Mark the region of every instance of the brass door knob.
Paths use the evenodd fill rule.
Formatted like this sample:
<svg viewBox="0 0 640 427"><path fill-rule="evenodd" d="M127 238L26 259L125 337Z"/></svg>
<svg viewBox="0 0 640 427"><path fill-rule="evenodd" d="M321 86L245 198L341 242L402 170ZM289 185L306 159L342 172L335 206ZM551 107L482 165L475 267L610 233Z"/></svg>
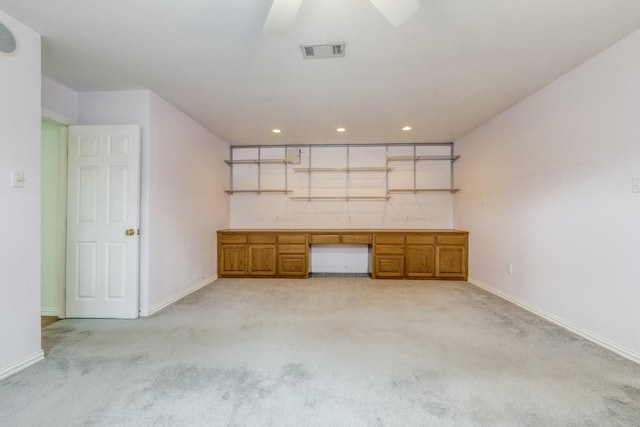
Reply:
<svg viewBox="0 0 640 427"><path fill-rule="evenodd" d="M127 229L125 232L126 235L129 236L134 236L135 234L135 230L133 229Z"/></svg>

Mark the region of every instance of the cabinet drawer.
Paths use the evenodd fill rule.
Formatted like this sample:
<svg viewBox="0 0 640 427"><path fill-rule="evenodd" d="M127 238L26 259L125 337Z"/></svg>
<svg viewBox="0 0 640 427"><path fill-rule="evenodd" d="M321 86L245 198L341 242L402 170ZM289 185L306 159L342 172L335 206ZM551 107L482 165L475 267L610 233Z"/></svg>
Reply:
<svg viewBox="0 0 640 427"><path fill-rule="evenodd" d="M406 243L409 244L435 244L436 240L436 236L434 235L407 235L406 238Z"/></svg>
<svg viewBox="0 0 640 427"><path fill-rule="evenodd" d="M291 244L280 244L278 247L280 255L281 254L301 254L303 255L307 253L307 245Z"/></svg>
<svg viewBox="0 0 640 427"><path fill-rule="evenodd" d="M341 242L344 244L371 244L372 242L372 236L370 235L352 235L346 234L341 236Z"/></svg>
<svg viewBox="0 0 640 427"><path fill-rule="evenodd" d="M376 244L375 247L375 254L384 254L399 255L403 255L404 253L404 246L400 245L384 245Z"/></svg>
<svg viewBox="0 0 640 427"><path fill-rule="evenodd" d="M382 234L376 234L375 237L375 243L392 244L404 244L404 235Z"/></svg>
<svg viewBox="0 0 640 427"><path fill-rule="evenodd" d="M283 234L279 235L279 243L281 244L285 243L286 244L306 244L307 242L307 238L305 234Z"/></svg>
<svg viewBox="0 0 640 427"><path fill-rule="evenodd" d="M246 243L247 241L247 235L245 234L222 234L220 237L220 242L224 244L235 244Z"/></svg>
<svg viewBox="0 0 640 427"><path fill-rule="evenodd" d="M300 276L304 277L307 275L306 258L305 256L296 256L287 255L283 256L279 256L278 269L278 276Z"/></svg>
<svg viewBox="0 0 640 427"><path fill-rule="evenodd" d="M330 235L326 234L328 235L311 235L311 243L320 244L336 244L340 243L340 236L336 234L337 235Z"/></svg>
<svg viewBox="0 0 640 427"><path fill-rule="evenodd" d="M250 234L248 237L249 241L249 243L254 244L275 244L276 242L277 237L274 235L251 234Z"/></svg>
<svg viewBox="0 0 640 427"><path fill-rule="evenodd" d="M374 276L377 277L401 278L404 274L403 266L403 262L404 258L401 256L374 256Z"/></svg>
<svg viewBox="0 0 640 427"><path fill-rule="evenodd" d="M440 245L465 245L467 237L464 235L440 235L438 236L437 237L437 244Z"/></svg>

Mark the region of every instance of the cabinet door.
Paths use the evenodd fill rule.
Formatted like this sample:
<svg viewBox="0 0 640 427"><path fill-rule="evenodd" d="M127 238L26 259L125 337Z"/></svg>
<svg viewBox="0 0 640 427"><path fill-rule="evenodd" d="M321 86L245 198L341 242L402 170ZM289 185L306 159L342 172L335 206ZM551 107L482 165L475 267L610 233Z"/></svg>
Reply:
<svg viewBox="0 0 640 427"><path fill-rule="evenodd" d="M406 277L423 278L435 277L436 257L436 251L434 245L407 245L406 250Z"/></svg>
<svg viewBox="0 0 640 427"><path fill-rule="evenodd" d="M256 276L276 276L276 245L249 245L249 274Z"/></svg>
<svg viewBox="0 0 640 427"><path fill-rule="evenodd" d="M220 247L221 252L220 259L220 275L222 276L247 275L246 249L246 245L228 245L224 244Z"/></svg>
<svg viewBox="0 0 640 427"><path fill-rule="evenodd" d="M465 246L437 246L436 262L437 269L436 272L436 276L440 278L453 278L466 279L466 253Z"/></svg>
<svg viewBox="0 0 640 427"><path fill-rule="evenodd" d="M280 255L278 258L278 272L279 276L287 276L306 277L307 275L306 259L307 259L306 255Z"/></svg>
<svg viewBox="0 0 640 427"><path fill-rule="evenodd" d="M399 278L403 277L404 270L403 266L404 260L404 255L374 255L374 265L373 278Z"/></svg>

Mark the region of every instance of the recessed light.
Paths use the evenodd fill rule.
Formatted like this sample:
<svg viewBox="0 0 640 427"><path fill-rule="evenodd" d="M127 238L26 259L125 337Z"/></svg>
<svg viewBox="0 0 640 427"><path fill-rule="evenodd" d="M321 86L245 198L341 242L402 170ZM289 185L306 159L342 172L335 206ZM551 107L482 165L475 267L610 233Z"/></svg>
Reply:
<svg viewBox="0 0 640 427"><path fill-rule="evenodd" d="M412 127L410 126L404 126L402 129L402 131L408 131L412 130Z"/></svg>
<svg viewBox="0 0 640 427"><path fill-rule="evenodd" d="M282 131L281 129L275 128L273 130L272 128L272 133L276 134L280 134Z"/></svg>
<svg viewBox="0 0 640 427"><path fill-rule="evenodd" d="M342 127L340 127L336 129L337 132L341 132L341 133L346 131L346 129Z"/></svg>

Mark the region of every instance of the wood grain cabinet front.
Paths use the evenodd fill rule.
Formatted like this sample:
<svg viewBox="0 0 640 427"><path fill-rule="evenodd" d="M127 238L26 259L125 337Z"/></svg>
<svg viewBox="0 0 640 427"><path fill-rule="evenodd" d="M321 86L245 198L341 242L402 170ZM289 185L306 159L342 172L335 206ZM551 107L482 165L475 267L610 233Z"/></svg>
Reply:
<svg viewBox="0 0 640 427"><path fill-rule="evenodd" d="M436 268L436 277L446 279L467 279L467 269L468 261L467 254L468 236L465 234L461 235L437 235Z"/></svg>
<svg viewBox="0 0 640 427"><path fill-rule="evenodd" d="M246 245L242 244L241 245L233 244L226 244L220 246L219 265L219 275L223 277L228 276L242 276L247 274L247 268Z"/></svg>
<svg viewBox="0 0 640 427"><path fill-rule="evenodd" d="M250 275L261 276L276 276L276 259L277 249L276 245L252 245L250 244L248 248L249 254L249 267L248 272Z"/></svg>
<svg viewBox="0 0 640 427"><path fill-rule="evenodd" d="M407 245L406 250L406 276L412 278L431 278L435 276L436 264L436 250L435 245Z"/></svg>
<svg viewBox="0 0 640 427"><path fill-rule="evenodd" d="M438 246L436 256L436 276L439 278L454 278L466 280L466 251L464 246L455 246Z"/></svg>
<svg viewBox="0 0 640 427"><path fill-rule="evenodd" d="M436 235L425 234L427 235L406 235L406 242L405 274L409 278L434 278L436 269Z"/></svg>
<svg viewBox="0 0 640 427"><path fill-rule="evenodd" d="M278 276L297 277L308 277L307 268L307 259L306 255L279 255L278 260Z"/></svg>
<svg viewBox="0 0 640 427"><path fill-rule="evenodd" d="M404 275L404 264L405 254L404 235L396 234L375 234L373 240L373 253L372 278L402 278Z"/></svg>
<svg viewBox="0 0 640 427"><path fill-rule="evenodd" d="M374 255L374 259L373 272L372 271L373 278L402 278L404 275L404 256L400 255Z"/></svg>
<svg viewBox="0 0 640 427"><path fill-rule="evenodd" d="M304 278L309 276L309 244L361 244L372 245L372 278L466 280L468 264L468 233L460 230L376 230L364 229L360 230L218 230L218 277L293 277Z"/></svg>

